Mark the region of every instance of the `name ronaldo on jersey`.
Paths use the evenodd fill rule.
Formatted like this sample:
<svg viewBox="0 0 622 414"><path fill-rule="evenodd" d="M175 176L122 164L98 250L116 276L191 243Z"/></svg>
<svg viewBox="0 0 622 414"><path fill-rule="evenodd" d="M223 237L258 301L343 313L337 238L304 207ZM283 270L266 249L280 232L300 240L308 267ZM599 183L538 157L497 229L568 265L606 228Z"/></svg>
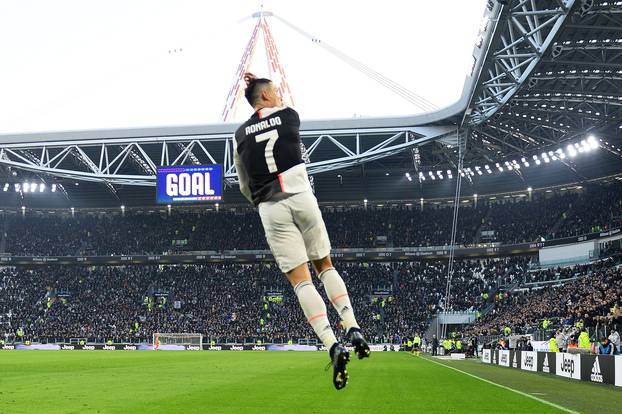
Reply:
<svg viewBox="0 0 622 414"><path fill-rule="evenodd" d="M278 116L271 118L267 119L255 124L250 125L245 128L245 134L248 135L255 133L274 126L282 125L282 122L280 116Z"/></svg>

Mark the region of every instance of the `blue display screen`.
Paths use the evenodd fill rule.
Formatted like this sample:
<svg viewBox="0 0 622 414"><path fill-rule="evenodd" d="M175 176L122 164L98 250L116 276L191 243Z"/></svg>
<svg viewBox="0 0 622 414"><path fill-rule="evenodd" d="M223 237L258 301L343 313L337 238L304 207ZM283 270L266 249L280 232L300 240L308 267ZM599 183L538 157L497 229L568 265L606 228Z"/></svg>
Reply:
<svg viewBox="0 0 622 414"><path fill-rule="evenodd" d="M223 177L221 165L206 165L202 166L192 166L160 167L157 171L156 202L159 204L192 203L209 202L222 200L222 181Z"/></svg>

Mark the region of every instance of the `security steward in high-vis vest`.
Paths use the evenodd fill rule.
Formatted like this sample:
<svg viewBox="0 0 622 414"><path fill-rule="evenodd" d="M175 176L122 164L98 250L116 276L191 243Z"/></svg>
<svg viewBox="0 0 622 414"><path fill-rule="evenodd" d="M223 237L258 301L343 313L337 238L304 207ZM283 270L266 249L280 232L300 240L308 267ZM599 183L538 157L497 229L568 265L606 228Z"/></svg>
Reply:
<svg viewBox="0 0 622 414"><path fill-rule="evenodd" d="M444 341L443 339L443 346L445 355L447 355L450 353L451 349L451 342L449 339L445 339Z"/></svg>
<svg viewBox="0 0 622 414"><path fill-rule="evenodd" d="M591 344L590 340L589 335L586 329L584 327L581 332L578 338L579 348L584 349L589 349L591 348Z"/></svg>
<svg viewBox="0 0 622 414"><path fill-rule="evenodd" d="M420 355L421 337L418 335L420 334L416 334L413 340L413 348L412 353L418 356Z"/></svg>

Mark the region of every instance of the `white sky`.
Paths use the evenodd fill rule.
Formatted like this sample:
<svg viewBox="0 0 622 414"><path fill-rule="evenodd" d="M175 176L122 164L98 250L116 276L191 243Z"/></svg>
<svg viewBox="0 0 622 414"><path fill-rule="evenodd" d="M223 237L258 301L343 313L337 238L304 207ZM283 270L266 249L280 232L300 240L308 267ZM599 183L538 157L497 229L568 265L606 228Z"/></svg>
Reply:
<svg viewBox="0 0 622 414"><path fill-rule="evenodd" d="M451 104L459 98L465 77L472 64L471 56L486 0L386 0L381 2L362 0L264 0L231 0L227 1L187 0L1 0L0 10L0 133L70 130L218 123L235 72L255 22L241 19L264 7L441 107ZM422 111L276 20L269 21L298 110L303 119L406 115ZM252 67L258 76L268 76L267 68L258 59ZM250 110L242 101L237 121L248 117ZM182 52L169 53L174 48Z"/></svg>

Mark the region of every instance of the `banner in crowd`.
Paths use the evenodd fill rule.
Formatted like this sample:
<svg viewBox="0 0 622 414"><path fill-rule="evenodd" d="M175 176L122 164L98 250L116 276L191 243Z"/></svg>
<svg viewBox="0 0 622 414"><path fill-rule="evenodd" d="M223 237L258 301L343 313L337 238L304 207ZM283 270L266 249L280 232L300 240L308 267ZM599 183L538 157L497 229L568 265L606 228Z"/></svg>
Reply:
<svg viewBox="0 0 622 414"><path fill-rule="evenodd" d="M612 384L622 387L622 356L602 355L578 354L547 352L500 350L483 349L482 354L482 363L504 366L527 371L547 373L571 379L604 384Z"/></svg>
<svg viewBox="0 0 622 414"><path fill-rule="evenodd" d="M543 341L533 341L532 339L531 343L534 351L543 352L548 352L549 350L549 340Z"/></svg>

